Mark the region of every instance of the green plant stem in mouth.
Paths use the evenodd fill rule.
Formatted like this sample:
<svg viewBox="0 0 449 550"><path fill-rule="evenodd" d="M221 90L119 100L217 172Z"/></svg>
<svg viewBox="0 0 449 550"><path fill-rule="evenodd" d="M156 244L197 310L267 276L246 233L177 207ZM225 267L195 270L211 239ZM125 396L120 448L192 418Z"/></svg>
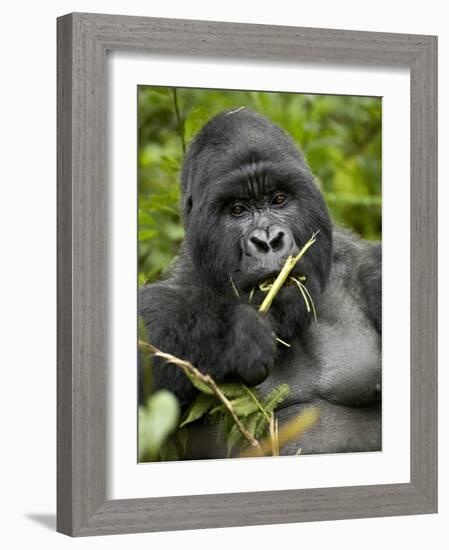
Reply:
<svg viewBox="0 0 449 550"><path fill-rule="evenodd" d="M267 295L263 301L259 308L259 312L264 313L268 311L273 301L273 300L287 280L292 279L300 290L306 305L307 310L310 312L312 303L312 308L316 320L316 312L310 294L301 281L302 280L306 280L302 277L290 277L290 273L307 251L316 241L319 231L316 231L296 256L289 256L286 261L280 273L272 283L271 280L262 282L259 286L260 291L267 292Z"/></svg>

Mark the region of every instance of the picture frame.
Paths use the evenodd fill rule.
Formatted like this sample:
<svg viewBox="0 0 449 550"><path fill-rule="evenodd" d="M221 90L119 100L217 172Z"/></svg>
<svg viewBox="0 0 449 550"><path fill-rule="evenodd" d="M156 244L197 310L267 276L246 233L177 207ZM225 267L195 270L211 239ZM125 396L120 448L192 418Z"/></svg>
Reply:
<svg viewBox="0 0 449 550"><path fill-rule="evenodd" d="M198 21L75 13L58 18L58 280L57 531L75 536L238 526L430 513L437 512L437 37L431 36ZM106 136L106 52L113 50L234 59L243 58L266 60L407 67L410 71L411 137L410 145L411 239L411 335L410 483L392 484L108 500L106 482L106 393L108 360L107 333L108 274L107 269L108 242Z"/></svg>

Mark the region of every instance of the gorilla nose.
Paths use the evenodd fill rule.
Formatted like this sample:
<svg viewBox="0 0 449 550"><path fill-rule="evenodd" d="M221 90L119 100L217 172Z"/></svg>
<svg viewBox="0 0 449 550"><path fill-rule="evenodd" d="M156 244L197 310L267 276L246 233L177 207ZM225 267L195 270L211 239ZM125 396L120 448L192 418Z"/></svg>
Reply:
<svg viewBox="0 0 449 550"><path fill-rule="evenodd" d="M277 225L273 225L267 229L259 228L255 228L248 233L245 239L245 251L247 255L254 257L264 256L268 254L273 254L286 257L292 251L294 243L293 236L288 228Z"/></svg>

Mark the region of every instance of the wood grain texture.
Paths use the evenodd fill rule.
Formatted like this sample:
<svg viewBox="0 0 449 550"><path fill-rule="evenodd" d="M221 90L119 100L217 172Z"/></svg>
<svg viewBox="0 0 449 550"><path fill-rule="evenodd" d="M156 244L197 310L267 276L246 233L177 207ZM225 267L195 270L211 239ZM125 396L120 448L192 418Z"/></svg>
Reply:
<svg viewBox="0 0 449 550"><path fill-rule="evenodd" d="M436 512L437 506L437 39L431 36L363 32L86 14L71 14L58 19L58 479L57 530L73 536L233 526L426 513ZM410 68L411 82L411 482L404 484L156 498L106 501L106 464L107 300L107 256L108 236L106 153L106 54L107 50L135 50L141 52L202 57L248 58L262 60L378 65Z"/></svg>
<svg viewBox="0 0 449 550"><path fill-rule="evenodd" d="M57 473L57 499L58 503L57 530L67 533L71 532L72 520L72 439L71 435L72 415L72 385L71 381L72 349L71 321L72 317L72 296L71 292L72 262L71 252L72 248L71 215L72 198L71 191L71 177L72 155L71 142L72 110L72 58L71 54L72 42L72 30L71 17L58 20L57 67L57 94L58 98L57 115L57 137L58 143L57 166L57 247L58 251L57 274L57 314L58 320L57 343Z"/></svg>
<svg viewBox="0 0 449 550"><path fill-rule="evenodd" d="M422 51L411 67L411 253L411 430L411 479L416 489L427 495L430 501L437 508L437 347L437 256L438 250L437 219L437 45L436 39Z"/></svg>

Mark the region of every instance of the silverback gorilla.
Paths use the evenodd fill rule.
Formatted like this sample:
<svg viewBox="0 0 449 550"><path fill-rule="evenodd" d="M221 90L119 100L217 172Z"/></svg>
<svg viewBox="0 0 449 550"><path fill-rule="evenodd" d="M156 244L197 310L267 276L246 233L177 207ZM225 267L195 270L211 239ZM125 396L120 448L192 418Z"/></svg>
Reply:
<svg viewBox="0 0 449 550"><path fill-rule="evenodd" d="M182 171L182 209L186 235L179 257L163 280L139 289L139 309L152 343L160 349L187 360L219 382L234 379L258 388L264 394L280 383L287 383L291 389L290 396L276 412L280 424L298 415L305 406L316 405L320 410L319 422L299 440L282 448L281 454L295 454L300 446L303 453L328 453L381 450L381 244L365 241L332 225L325 202L303 157L290 138L278 127L265 118L245 108L220 113L208 122L197 135L187 152ZM285 286L275 298L267 314L259 314L254 304L260 304L265 295L257 289L249 305L249 294L260 282L278 274L288 256L296 254L317 230L318 239L297 265L294 272L306 278L306 286L317 309L318 323L314 322L297 287ZM154 379L156 386L166 388L175 393L183 407L188 406L197 392L179 368L154 359ZM290 348L278 343L276 336L289 343ZM219 456L210 449L202 457Z"/></svg>

